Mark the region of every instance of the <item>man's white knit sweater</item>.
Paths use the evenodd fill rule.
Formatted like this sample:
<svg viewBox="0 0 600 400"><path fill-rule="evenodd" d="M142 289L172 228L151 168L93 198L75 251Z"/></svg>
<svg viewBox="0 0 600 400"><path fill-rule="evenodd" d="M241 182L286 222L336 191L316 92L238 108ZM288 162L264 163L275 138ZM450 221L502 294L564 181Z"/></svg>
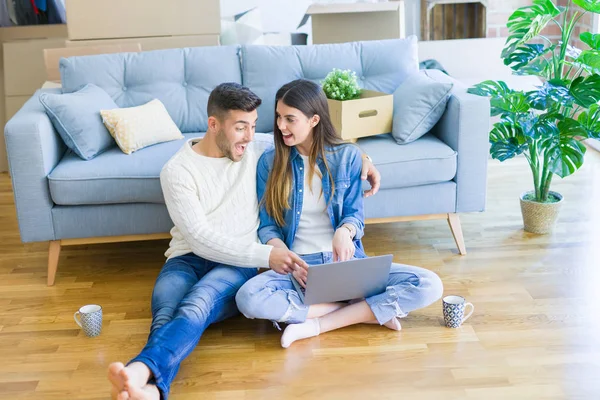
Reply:
<svg viewBox="0 0 600 400"><path fill-rule="evenodd" d="M168 212L175 226L171 231L172 239L165 256L171 258L192 252L205 259L232 266L269 268L269 258L272 246L260 244L257 234L257 229L259 224L256 188L256 170L258 159L270 141L257 133L255 141L249 144L241 161L235 163L228 158L213 158L200 155L193 150L192 145L199 139L191 139L168 161L161 171L160 180Z"/></svg>

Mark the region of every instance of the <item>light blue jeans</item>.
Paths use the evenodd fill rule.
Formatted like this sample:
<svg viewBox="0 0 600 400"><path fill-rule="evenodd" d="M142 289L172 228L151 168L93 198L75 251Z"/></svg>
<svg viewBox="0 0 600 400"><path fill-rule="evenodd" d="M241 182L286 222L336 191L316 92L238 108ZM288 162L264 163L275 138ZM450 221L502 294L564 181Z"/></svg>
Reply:
<svg viewBox="0 0 600 400"><path fill-rule="evenodd" d="M395 317L405 317L411 311L425 307L436 301L442 296L443 286L438 274L422 268L394 263L391 267L387 288L384 292L365 299L379 323L383 324ZM250 280L241 287L236 296L236 301L238 308L248 319L267 319L275 322L294 323L301 323L305 321L308 313L308 306L304 305L295 288L289 275L282 275L271 270L258 275ZM332 262L332 253L316 253L300 256L310 265Z"/></svg>
<svg viewBox="0 0 600 400"><path fill-rule="evenodd" d="M238 289L251 278L257 274L257 269L234 267L213 262L191 253L169 259L162 268L154 287L152 298L152 324L148 341L141 353L128 363L143 362L154 375L150 383L155 383L161 394L161 399L167 400L171 384L178 371L181 362L193 351L205 330L209 325L238 314L234 299Z"/></svg>

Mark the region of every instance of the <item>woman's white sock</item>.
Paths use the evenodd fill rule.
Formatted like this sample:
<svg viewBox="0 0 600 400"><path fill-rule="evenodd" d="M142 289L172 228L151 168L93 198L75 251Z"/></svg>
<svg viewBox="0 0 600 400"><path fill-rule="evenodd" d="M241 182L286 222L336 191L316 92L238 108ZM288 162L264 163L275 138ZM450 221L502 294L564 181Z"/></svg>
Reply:
<svg viewBox="0 0 600 400"><path fill-rule="evenodd" d="M383 325L392 330L399 331L401 330L401 325L399 320L397 319L399 318L394 317Z"/></svg>
<svg viewBox="0 0 600 400"><path fill-rule="evenodd" d="M296 324L292 324L288 325L284 331L281 340L281 344L283 348L287 348L295 341L311 337L318 336L320 333L320 326L318 318L314 318L312 319L307 319L304 323Z"/></svg>

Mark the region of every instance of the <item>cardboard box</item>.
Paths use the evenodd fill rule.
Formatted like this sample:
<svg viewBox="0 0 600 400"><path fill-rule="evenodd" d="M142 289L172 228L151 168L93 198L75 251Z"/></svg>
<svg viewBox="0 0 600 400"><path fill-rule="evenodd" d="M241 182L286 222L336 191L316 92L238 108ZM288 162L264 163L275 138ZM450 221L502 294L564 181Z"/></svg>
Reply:
<svg viewBox="0 0 600 400"><path fill-rule="evenodd" d="M115 45L124 44L138 43L142 46L142 51L147 51L164 49L209 46L217 46L220 44L219 35L194 35L190 36L176 36L132 38L120 39L94 40L76 40L78 41L66 40L66 47L95 46Z"/></svg>
<svg viewBox="0 0 600 400"><path fill-rule="evenodd" d="M338 133L343 139L354 141L358 138L392 132L393 104L393 95L380 92L363 89L359 99L341 101L328 99L329 110L332 122Z"/></svg>
<svg viewBox="0 0 600 400"><path fill-rule="evenodd" d="M0 53L0 129L1 127L0 136L0 140L5 144L4 131L6 121L5 114L5 98L4 94L3 61L3 56L1 51ZM6 151L6 145L0 146L0 172L4 172L8 170L8 163Z"/></svg>
<svg viewBox="0 0 600 400"><path fill-rule="evenodd" d="M66 38L67 34L67 29L65 24L57 24L55 25L21 26L7 27L0 27L0 43L33 39L58 38ZM0 50L0 141L4 144L4 127L8 119L5 114L7 106L6 104L4 77L5 76L3 50ZM0 172L4 172L8 170L8 165L5 146L0 146ZM9 106L11 111L19 104L13 100ZM14 89L14 85L10 84L9 89ZM29 94L22 97L30 98ZM34 90L30 90L32 95Z"/></svg>
<svg viewBox="0 0 600 400"><path fill-rule="evenodd" d="M391 1L375 3L325 4L314 4L309 7L306 14L298 28L304 25L310 16L312 19L312 44L337 43L372 40L405 38L405 20L404 1Z"/></svg>
<svg viewBox="0 0 600 400"><path fill-rule="evenodd" d="M58 38L67 38L67 28L66 24L54 24L52 25L42 25L22 26L4 27L0 28L0 42L5 42L18 40L33 39Z"/></svg>
<svg viewBox="0 0 600 400"><path fill-rule="evenodd" d="M103 0L99 1L81 0L66 0L66 15L68 23L68 39L73 40L102 39L140 37L192 35L212 34L217 36L220 32L220 0L171 0L167 1L149 0Z"/></svg>
<svg viewBox="0 0 600 400"><path fill-rule="evenodd" d="M57 48L65 46L65 40L59 38L55 39L45 39L23 40L8 42L3 44L4 69L4 83L5 89L4 94L8 96L31 95L46 81L46 73L43 50L47 48Z"/></svg>
<svg viewBox="0 0 600 400"><path fill-rule="evenodd" d="M5 96L5 110L6 122L8 122L22 107L32 96L30 95L23 96Z"/></svg>

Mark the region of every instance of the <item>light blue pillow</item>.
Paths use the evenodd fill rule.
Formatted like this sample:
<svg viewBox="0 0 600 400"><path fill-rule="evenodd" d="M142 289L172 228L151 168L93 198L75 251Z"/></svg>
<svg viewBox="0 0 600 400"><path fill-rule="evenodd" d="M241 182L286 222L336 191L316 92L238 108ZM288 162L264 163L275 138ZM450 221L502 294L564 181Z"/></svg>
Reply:
<svg viewBox="0 0 600 400"><path fill-rule="evenodd" d="M99 110L120 108L104 90L93 84L89 84L74 92L60 94L46 93L40 94L40 102L44 107L55 128L67 146L80 157L85 160L91 160L99 154L114 146L115 142L104 125Z"/></svg>
<svg viewBox="0 0 600 400"><path fill-rule="evenodd" d="M397 89L393 95L394 106L392 135L398 144L406 144L416 140L431 130L441 117L445 110L454 84L439 82L429 77L423 70L408 77Z"/></svg>

